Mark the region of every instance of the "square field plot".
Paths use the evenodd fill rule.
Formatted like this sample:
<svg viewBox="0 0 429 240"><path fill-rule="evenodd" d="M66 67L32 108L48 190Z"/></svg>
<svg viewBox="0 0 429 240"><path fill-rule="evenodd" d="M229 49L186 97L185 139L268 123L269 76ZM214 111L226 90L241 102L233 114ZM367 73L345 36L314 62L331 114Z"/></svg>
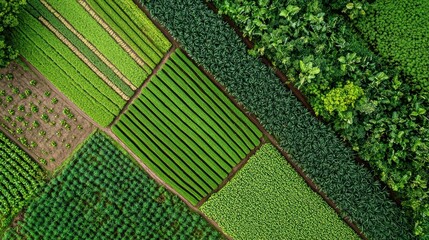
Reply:
<svg viewBox="0 0 429 240"><path fill-rule="evenodd" d="M134 102L113 128L113 132L153 171L164 181L171 186L180 194L192 203L196 204L219 185L232 169L254 148L259 144L262 134L258 129L185 55L180 50L175 52L159 72L143 90L141 95Z"/></svg>

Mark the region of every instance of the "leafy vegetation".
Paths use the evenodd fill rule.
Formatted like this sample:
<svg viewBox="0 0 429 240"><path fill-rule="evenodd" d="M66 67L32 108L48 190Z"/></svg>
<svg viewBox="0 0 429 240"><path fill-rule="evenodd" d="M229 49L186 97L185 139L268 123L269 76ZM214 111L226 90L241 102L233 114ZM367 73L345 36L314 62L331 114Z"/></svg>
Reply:
<svg viewBox="0 0 429 240"><path fill-rule="evenodd" d="M224 94L178 49L171 57L159 72L143 90L141 95L129 108L112 130L125 143L164 181L170 185L194 205L217 187L233 168L257 145L262 134L252 122L232 104Z"/></svg>
<svg viewBox="0 0 429 240"><path fill-rule="evenodd" d="M24 0L7 0L0 3L0 25L1 23L0 30L0 68L6 67L10 62L11 60L15 59L18 55L18 51L13 47L11 43L12 39L10 37L10 32L12 28L16 27L19 23L17 16L21 9L27 2Z"/></svg>
<svg viewBox="0 0 429 240"><path fill-rule="evenodd" d="M176 196L157 184L144 173L134 162L112 143L112 141L100 133L95 133L75 155L69 164L61 174L54 178L44 190L40 197L31 203L26 212L24 220L19 223L17 227L6 232L2 239L42 239L46 236L57 239L145 239L149 238L154 239L222 239L221 234L213 229L201 216L193 212Z"/></svg>
<svg viewBox="0 0 429 240"><path fill-rule="evenodd" d="M316 120L279 81L269 69L256 59L247 54L246 48L237 35L200 0L186 0L181 2L180 8L174 0L160 0L156 1L144 1L151 14L167 27L172 34L183 46L196 61L210 71L220 83L248 109L257 116L266 129L277 138L280 144L304 170L308 175L336 204L342 210L342 214L347 216L360 227L370 239L412 239L412 227L403 213L389 198L387 193L365 168L354 163L352 151L344 146L344 143L337 138L333 131ZM376 71L367 58L361 57L358 64L347 64L357 61L359 51L365 51L360 42L340 37L342 27L331 36L335 41L332 45L324 44L324 49L336 48L337 46L354 45L357 52L355 56L352 51L336 57L344 56L346 73L360 72L357 76L362 76L362 79L370 79L366 75L367 70L374 83L373 91L377 93L381 89L394 85L386 79L387 72ZM316 63L310 64L310 58L298 58L298 69L302 66L307 74L301 76L312 81L311 75L318 76L327 67L331 66L327 61L323 68L319 67L320 73L315 69ZM312 21L319 22L325 19L314 1L303 5L314 10L314 14L307 14L306 24ZM385 132L389 127L388 114L372 110L372 115L380 117L380 121L375 121L367 127L384 127ZM333 88L344 88L337 93L350 91L355 94L354 99L361 94L353 78L348 75L347 79L354 83L345 88L346 82ZM383 98L394 101L396 95L401 94L402 86L397 90L387 90ZM375 146L383 142L385 135L381 129L373 133ZM368 99L367 104L361 105L365 115L371 111L372 102ZM299 49L304 53L318 48L303 44ZM290 13L284 12L282 18L295 17L292 13L298 10L289 8ZM319 43L318 37L309 33L308 42ZM388 145L384 148L374 149L374 153L381 154L387 153ZM339 69L342 76L341 63L338 59L332 66ZM268 12L269 8L256 6L262 12ZM337 99L343 95L336 96L334 91L330 99ZM335 25L335 18L328 17L328 21ZM318 81L315 85L322 87L331 84L322 84ZM360 96L358 102L363 101L364 96ZM351 98L348 107L357 106L351 103ZM322 25L320 31L328 29ZM360 128L362 133L364 137L365 129ZM389 105L383 105L385 109L389 109ZM339 72L334 70L332 77ZM312 27L303 27L309 31ZM362 121L358 118L354 123ZM368 146L372 146L372 142L368 142ZM276 4L280 1L270 1ZM346 120L343 124L348 124Z"/></svg>
<svg viewBox="0 0 429 240"><path fill-rule="evenodd" d="M15 216L28 201L37 193L38 193L44 183L45 174L38 164L31 159L25 152L7 138L4 134L0 132L0 235L12 220Z"/></svg>
<svg viewBox="0 0 429 240"><path fill-rule="evenodd" d="M235 239L344 239L359 239L352 229L348 227L319 195L311 190L304 181L286 161L276 148L270 144L265 144L251 157L243 168L218 192L213 195L201 206L201 210L211 218L215 220L226 233Z"/></svg>
<svg viewBox="0 0 429 240"><path fill-rule="evenodd" d="M102 16L105 21L124 39L129 43L133 50L152 67L156 66L156 65L170 48L172 44L163 35L159 29L157 29L147 16L131 1L125 0L110 2L99 0L92 0L88 1L92 8L96 11L98 15Z"/></svg>
<svg viewBox="0 0 429 240"><path fill-rule="evenodd" d="M308 98L316 113L324 117L343 138L349 141L362 158L368 161L381 177L400 197L409 214L415 216L415 234L429 233L429 191L427 185L429 178L429 166L427 160L429 149L429 119L426 112L429 106L427 44L428 31L424 23L429 22L427 14L429 3L422 1L377 1L369 6L361 2L336 1L332 6L330 1L325 5L338 10L341 6L349 18L356 19L358 27L370 44L374 46L383 58L374 55L341 15L334 14L322 6L319 1L259 1L257 5L252 1L215 1L222 12L232 17L242 30L257 43L250 52L255 55L267 55L279 69L284 70L290 80L298 86Z"/></svg>

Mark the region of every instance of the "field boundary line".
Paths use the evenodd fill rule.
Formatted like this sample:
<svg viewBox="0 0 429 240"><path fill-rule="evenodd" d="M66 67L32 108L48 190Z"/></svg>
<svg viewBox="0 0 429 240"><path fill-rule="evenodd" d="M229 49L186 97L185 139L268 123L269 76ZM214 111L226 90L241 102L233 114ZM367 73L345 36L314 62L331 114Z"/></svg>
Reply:
<svg viewBox="0 0 429 240"><path fill-rule="evenodd" d="M197 203L196 207L199 208L214 194L220 191L230 180L234 178L237 173L246 165L248 161L266 142L264 138L264 136L263 136L258 140L260 140L259 144L250 151L237 165L233 167L226 177L224 178L220 184Z"/></svg>
<svg viewBox="0 0 429 240"><path fill-rule="evenodd" d="M356 224L349 219L348 215L342 217L342 212L336 205L333 200L328 197L305 173L298 164L293 161L291 156L280 146L275 137L265 130L265 129L259 121L256 116L246 110L243 105L239 104L235 98L231 95L228 92L224 86L218 82L216 80L213 75L201 66L196 63L185 50L181 48L182 52L211 80L234 105L236 107L254 124L255 124L258 128L268 140L267 143L270 143L276 147L276 148L290 165L300 176L306 183L310 187L312 191L316 193L333 209L340 219L341 218L362 240L367 240L366 236L363 233L357 226Z"/></svg>
<svg viewBox="0 0 429 240"><path fill-rule="evenodd" d="M194 212L198 214L202 217L209 223L218 231L228 240L234 240L230 236L226 235L215 221L206 216L200 209L192 204L185 198L169 185L167 184L147 166L143 162L140 157L139 157L130 149L128 147L123 141L116 136L110 128L101 128L101 130L118 143L128 154L131 157L140 165L147 174L159 184L166 188L170 192L177 196Z"/></svg>
<svg viewBox="0 0 429 240"><path fill-rule="evenodd" d="M78 3L90 14L93 19L97 21L110 36L121 46L124 50L139 66L144 67L146 64L143 59L139 57L129 45L125 43L123 39L118 35L116 33L105 21L98 16L95 12L88 4L85 0L78 0Z"/></svg>
<svg viewBox="0 0 429 240"><path fill-rule="evenodd" d="M349 227L353 229L360 238L365 240L367 239L361 230L351 221L347 215L341 218L342 212L330 198L323 192L316 185L292 159L290 155L280 147L276 139L271 134L266 131L255 115L247 111L243 106L239 104L233 96L229 94L225 87L215 80L214 76L200 65L196 63L194 59L187 53L173 37L168 30L152 17L147 9L137 0L133 0L136 5L141 9L174 45L181 49L184 54L221 90L236 107L252 121L269 141L272 144L279 150L286 159L286 160L303 179L312 190L322 197L322 198L337 214ZM294 94L302 103L307 108L305 97L298 91L293 91ZM284 84L292 90L291 86L280 80ZM307 110L312 114L312 110L311 108ZM263 61L266 65L270 66L270 64ZM237 31L237 35L242 36ZM275 71L277 76L279 71ZM179 196L183 199L179 194Z"/></svg>
<svg viewBox="0 0 429 240"><path fill-rule="evenodd" d="M146 78L141 86L135 91L133 96L132 96L121 110L116 116L114 119L107 127L110 128L118 122L120 117L127 111L129 107L134 101L136 99L139 97L142 91L148 84L151 80L165 64L173 53L177 50L176 46L172 44L171 48L170 49L164 56L161 60L153 70L151 74Z"/></svg>
<svg viewBox="0 0 429 240"><path fill-rule="evenodd" d="M119 95L126 101L128 101L129 97L127 96L115 85L94 65L78 50L75 46L52 26L46 19L41 16L40 15L39 19L42 23L44 25L52 32L56 35L58 39L59 39L71 49L75 55L79 57L85 64L89 66L91 70L95 73L109 86Z"/></svg>
<svg viewBox="0 0 429 240"><path fill-rule="evenodd" d="M126 78L119 69L118 69L91 43L79 32L66 20L48 3L44 0L41 0L41 3L58 19L75 35L104 63L125 83L134 91L138 88L131 83L131 81Z"/></svg>

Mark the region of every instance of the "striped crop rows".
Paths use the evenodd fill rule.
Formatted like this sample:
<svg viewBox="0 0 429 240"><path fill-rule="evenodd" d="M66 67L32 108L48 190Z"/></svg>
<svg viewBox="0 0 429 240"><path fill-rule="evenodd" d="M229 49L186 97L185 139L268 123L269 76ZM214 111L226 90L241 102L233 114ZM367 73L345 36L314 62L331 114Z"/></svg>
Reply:
<svg viewBox="0 0 429 240"><path fill-rule="evenodd" d="M43 183L44 173L37 163L30 158L26 153L8 139L5 135L0 132L0 233L4 227L5 228L24 205L38 190Z"/></svg>
<svg viewBox="0 0 429 240"><path fill-rule="evenodd" d="M235 166L257 145L262 134L252 122L237 108L228 99L182 52L176 51L143 91L139 98L133 103L113 128L113 132L163 180L194 205L218 186L231 170Z"/></svg>
<svg viewBox="0 0 429 240"><path fill-rule="evenodd" d="M135 91L151 73L153 69L159 62L170 46L168 40L161 34L164 40L157 44L147 45L143 40L139 41L128 38L122 38L123 33L116 33L117 27L110 27L110 19L122 19L122 15L115 12L110 12L108 24L91 7L86 1L71 1L61 2L50 0L35 1L31 0L19 16L22 23L13 34L16 41L16 46L22 54L26 58L45 76L69 98L98 123L103 126L107 126L119 112ZM136 22L141 21L129 18L121 21L122 25L136 26ZM144 35L143 29L135 35ZM159 32L156 36L158 40L160 32L153 26ZM137 53L134 49L141 49Z"/></svg>

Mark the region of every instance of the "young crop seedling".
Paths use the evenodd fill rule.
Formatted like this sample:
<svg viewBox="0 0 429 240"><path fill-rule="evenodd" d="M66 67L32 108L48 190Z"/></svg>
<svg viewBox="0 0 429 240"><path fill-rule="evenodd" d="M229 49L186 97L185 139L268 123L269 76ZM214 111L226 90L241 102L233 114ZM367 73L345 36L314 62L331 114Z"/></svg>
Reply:
<svg viewBox="0 0 429 240"><path fill-rule="evenodd" d="M12 92L15 94L19 94L20 92L19 88L15 87L12 87Z"/></svg>
<svg viewBox="0 0 429 240"><path fill-rule="evenodd" d="M30 83L31 86L36 86L37 85L37 81L35 80L31 80Z"/></svg>
<svg viewBox="0 0 429 240"><path fill-rule="evenodd" d="M39 110L39 109L36 105L32 104L31 105L31 110L33 113L37 113Z"/></svg>
<svg viewBox="0 0 429 240"><path fill-rule="evenodd" d="M36 119L35 122L34 120L32 124L34 128L36 128L40 126L40 124Z"/></svg>
<svg viewBox="0 0 429 240"><path fill-rule="evenodd" d="M32 93L32 91L28 89L27 88L24 92L24 93L27 97L31 95Z"/></svg>
<svg viewBox="0 0 429 240"><path fill-rule="evenodd" d="M6 73L6 79L9 80L13 80L14 78L13 74L12 73L8 73L7 75Z"/></svg>

